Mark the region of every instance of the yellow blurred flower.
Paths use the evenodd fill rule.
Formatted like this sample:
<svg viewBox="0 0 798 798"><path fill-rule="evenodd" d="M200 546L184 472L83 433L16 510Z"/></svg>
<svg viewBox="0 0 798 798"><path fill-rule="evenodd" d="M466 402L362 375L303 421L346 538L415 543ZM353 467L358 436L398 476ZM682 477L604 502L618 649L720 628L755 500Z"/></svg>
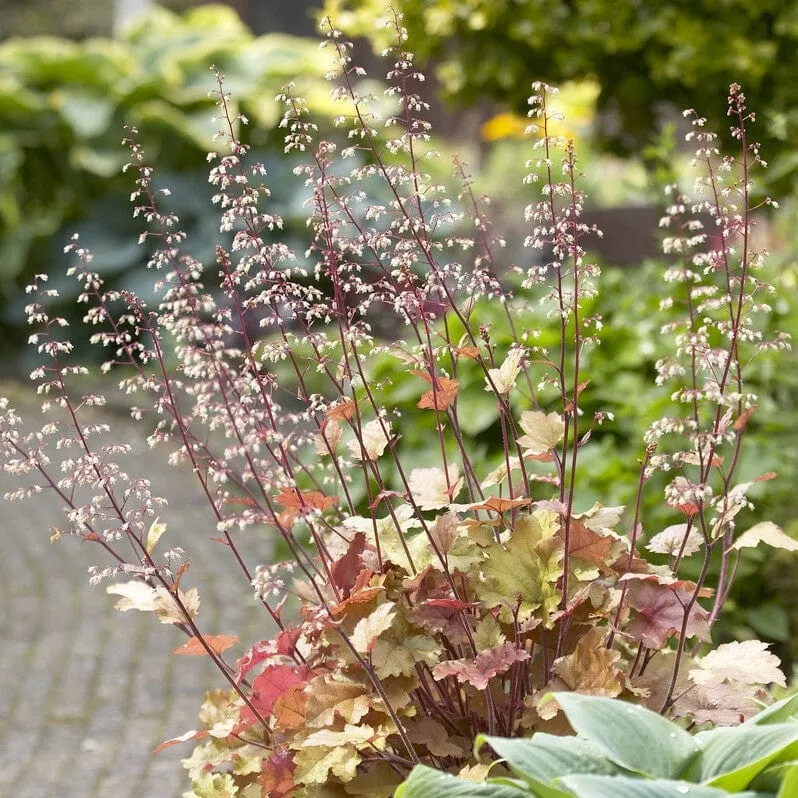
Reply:
<svg viewBox="0 0 798 798"><path fill-rule="evenodd" d="M599 85L592 80L568 82L562 86L552 105L552 113L563 115L561 119L551 119L549 123L549 135L565 137L575 141L588 134L595 117L595 106L599 91ZM520 139L525 137L525 130L532 121L524 116L509 112L503 112L486 121L480 128L480 134L483 141L491 142L509 138Z"/></svg>

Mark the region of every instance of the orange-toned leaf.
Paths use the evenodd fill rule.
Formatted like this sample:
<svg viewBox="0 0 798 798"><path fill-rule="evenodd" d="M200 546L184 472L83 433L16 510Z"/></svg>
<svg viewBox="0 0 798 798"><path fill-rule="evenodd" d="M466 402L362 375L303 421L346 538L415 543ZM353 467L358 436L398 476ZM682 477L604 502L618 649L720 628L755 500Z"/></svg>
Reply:
<svg viewBox="0 0 798 798"><path fill-rule="evenodd" d="M774 479L778 476L776 472L767 472L759 476L754 479L755 482L759 482L768 481Z"/></svg>
<svg viewBox="0 0 798 798"><path fill-rule="evenodd" d="M256 505L253 499L249 497L227 497L223 499L223 504L235 504L250 507Z"/></svg>
<svg viewBox="0 0 798 798"><path fill-rule="evenodd" d="M443 377L437 377L435 390L424 393L417 404L417 407L421 409L433 409L441 411L446 410L453 401L457 394L459 389L457 380Z"/></svg>
<svg viewBox="0 0 798 798"><path fill-rule="evenodd" d="M476 346L466 346L462 347L459 347L456 351L459 356L475 360L479 357L479 348Z"/></svg>
<svg viewBox="0 0 798 798"><path fill-rule="evenodd" d="M482 503L471 507L472 510L489 510L501 513L524 506L526 506L532 503L532 499L528 498L510 499L498 497L491 497Z"/></svg>
<svg viewBox="0 0 798 798"><path fill-rule="evenodd" d="M354 414L356 407L356 402L349 400L338 404L328 409L325 414L328 419L333 419L341 421L347 421L351 419Z"/></svg>
<svg viewBox="0 0 798 798"><path fill-rule="evenodd" d="M301 513L316 510L322 511L336 504L338 499L332 496L328 496L319 491L301 491L295 488L284 488L281 492L274 497L274 501L289 510L295 510Z"/></svg>
<svg viewBox="0 0 798 798"><path fill-rule="evenodd" d="M296 729L304 723L306 715L306 700L303 692L304 688L297 686L288 690L274 701L272 711L278 726L284 729Z"/></svg>
<svg viewBox="0 0 798 798"><path fill-rule="evenodd" d="M572 518L569 527L569 556L601 566L606 565L615 539L609 536L603 536L590 529L578 521ZM562 526L558 531L558 536L564 541L565 530Z"/></svg>
<svg viewBox="0 0 798 798"><path fill-rule="evenodd" d="M203 638L205 642L212 650L215 654L220 654L237 643L239 639L236 635L205 635ZM173 653L179 655L187 655L192 656L205 655L208 653L200 641L200 637L194 636L181 646L175 649Z"/></svg>
<svg viewBox="0 0 798 798"><path fill-rule="evenodd" d="M746 426L749 420L757 408L755 405L746 409L733 423L733 429L736 431L742 431Z"/></svg>
<svg viewBox="0 0 798 798"><path fill-rule="evenodd" d="M202 730L191 730L175 738L170 739L163 742L155 748L153 753L158 753L163 750L177 744L188 741L202 739L208 736L208 731L204 729Z"/></svg>
<svg viewBox="0 0 798 798"><path fill-rule="evenodd" d="M357 593L354 593L344 600L331 608L331 614L335 617L343 614L352 607L359 606L370 603L383 589L380 587L366 588Z"/></svg>
<svg viewBox="0 0 798 798"><path fill-rule="evenodd" d="M431 599L426 602L426 606L437 608L449 609L457 611L471 608L478 605L473 602L467 602L456 599Z"/></svg>
<svg viewBox="0 0 798 798"><path fill-rule="evenodd" d="M579 397L584 389L589 385L590 381L589 379L577 385L576 397ZM569 400L563 408L564 412L569 413L573 411L574 405L573 400Z"/></svg>

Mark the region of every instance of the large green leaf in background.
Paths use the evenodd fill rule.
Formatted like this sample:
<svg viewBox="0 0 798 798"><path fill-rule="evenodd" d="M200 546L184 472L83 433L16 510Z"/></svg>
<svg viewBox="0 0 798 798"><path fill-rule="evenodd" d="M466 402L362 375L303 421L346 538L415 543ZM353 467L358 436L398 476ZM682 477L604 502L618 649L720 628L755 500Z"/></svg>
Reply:
<svg viewBox="0 0 798 798"><path fill-rule="evenodd" d="M128 157L122 143L125 123L138 125L146 157L172 184L171 211L185 204L180 183L204 186L199 193L192 187L186 200L199 197L203 207L184 221L186 232L199 243L194 254L212 264L218 228L218 211L208 200L206 151L220 147L214 140L211 64L225 73L227 90L234 93L232 113L243 112L253 123L241 131L242 138L260 151L259 158L282 157L282 137L276 130L282 110L273 97L292 79L322 122L333 113L324 76L330 61L316 42L275 33L255 38L229 6L208 5L177 15L155 5L117 40L94 38L79 43L49 36L9 39L0 45L0 351L4 362L11 359L26 336L23 327L24 284L37 272L62 273L67 265L61 249L76 228L83 234L83 244L98 251L95 266L123 282L144 265L147 252L134 246L139 227L130 220L131 177L120 172ZM304 237L304 212L299 201L283 207L289 239L293 230ZM280 197L296 195L296 182L288 167L276 172L288 185L282 190L270 174L270 185ZM305 240L297 240L299 252L305 250Z"/></svg>

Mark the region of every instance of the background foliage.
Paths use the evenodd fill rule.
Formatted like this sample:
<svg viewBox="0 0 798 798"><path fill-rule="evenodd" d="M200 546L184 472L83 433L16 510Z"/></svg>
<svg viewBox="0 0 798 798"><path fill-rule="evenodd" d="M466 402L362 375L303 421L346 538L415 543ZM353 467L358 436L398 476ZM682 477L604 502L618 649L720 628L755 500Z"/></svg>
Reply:
<svg viewBox="0 0 798 798"><path fill-rule="evenodd" d="M119 39L95 38L77 42L46 36L12 39L0 44L0 333L0 357L8 361L24 339L22 301L12 302L33 274L63 263L62 248L75 229L94 251L104 275L139 290L148 283L139 276L147 255L136 243L136 226L129 213L130 180L120 171L128 156L121 145L124 124L139 126L148 156L163 166L158 178L172 189L171 204L186 225L192 253L206 263L213 258L216 226L204 155L213 147L211 63L227 74L227 84L242 112L253 121L244 134L248 143L259 151L278 184L286 184L281 142L274 130L280 116L272 98L288 80L298 80L298 87L323 117L329 99L321 79L328 62L313 41L277 34L254 37L230 8L206 5L179 15L155 6ZM283 193L278 200L289 229L298 220L304 195L293 182L294 194ZM74 292L63 295L68 303Z"/></svg>
<svg viewBox="0 0 798 798"><path fill-rule="evenodd" d="M767 0L752 5L741 0L651 3L634 0L469 0L396 0L395 7L400 10L423 65L434 62L439 80L456 103L471 103L489 97L523 114L531 80L544 80L554 84L593 77L599 84L598 108L603 113L602 143L620 153L640 152L668 116L687 108L720 109L730 78L742 84L752 108L760 109L762 142L773 163L769 179L788 179L798 168L798 86L793 78L798 60L798 20L792 0ZM372 21L386 12L383 0L326 0L324 9L342 25L370 39L379 50L385 45L385 31L376 31ZM724 112L709 110L711 124L718 132L727 130Z"/></svg>

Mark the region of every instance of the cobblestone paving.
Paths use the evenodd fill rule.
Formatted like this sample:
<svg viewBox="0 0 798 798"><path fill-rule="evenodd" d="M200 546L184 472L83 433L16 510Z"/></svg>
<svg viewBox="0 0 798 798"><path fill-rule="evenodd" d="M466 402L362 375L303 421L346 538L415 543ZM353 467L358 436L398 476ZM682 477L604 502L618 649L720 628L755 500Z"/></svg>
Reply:
<svg viewBox="0 0 798 798"><path fill-rule="evenodd" d="M170 651L186 639L181 633L140 612L119 613L112 609L115 598L106 594L104 586L89 586L87 566L100 561L100 548L64 536L56 545L49 542L50 528L60 522L58 499L46 497L23 503L0 503L0 647L0 751L0 796L27 798L164 798L180 797L188 785L179 760L190 753L191 744L174 746L154 756L152 751L159 742L197 726L197 713L205 690L222 686L222 678L203 657L176 658ZM111 421L134 447L134 456L125 462L129 473L150 477L154 491L170 501L160 516L168 523L168 546L181 546L191 554L191 566L183 586L199 586L202 602L198 620L209 633L235 633L248 643L269 635L269 627L233 559L223 547L209 539L216 534L198 489L189 474L176 472L146 449L141 430L124 417L116 416ZM254 532L243 547L254 564L267 558L268 543ZM14 391L14 403L22 415L37 413L36 398ZM8 477L0 474L0 496L14 485Z"/></svg>

